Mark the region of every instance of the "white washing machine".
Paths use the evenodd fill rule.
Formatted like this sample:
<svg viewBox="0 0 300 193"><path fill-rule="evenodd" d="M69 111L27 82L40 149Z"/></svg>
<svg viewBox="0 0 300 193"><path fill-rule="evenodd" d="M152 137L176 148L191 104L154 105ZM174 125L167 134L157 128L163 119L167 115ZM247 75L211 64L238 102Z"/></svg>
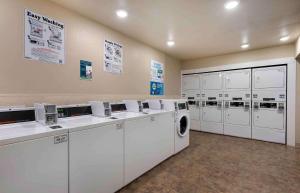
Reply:
<svg viewBox="0 0 300 193"><path fill-rule="evenodd" d="M175 125L174 130L175 134L174 141L174 154L175 154L181 151L185 148L189 146L189 140L190 122L190 118L187 100L183 99L177 99L173 100L162 100L163 105L165 110L174 110L175 112L175 119L174 117Z"/></svg>
<svg viewBox="0 0 300 193"><path fill-rule="evenodd" d="M242 70L236 70L228 71L224 72L224 134L234 136L247 138L251 138L251 69L244 69Z"/></svg>
<svg viewBox="0 0 300 193"><path fill-rule="evenodd" d="M252 108L252 138L255 139L272 142L286 144L286 66L275 66L277 67L272 67L256 68L252 70L252 82L253 88L252 95L253 101Z"/></svg>

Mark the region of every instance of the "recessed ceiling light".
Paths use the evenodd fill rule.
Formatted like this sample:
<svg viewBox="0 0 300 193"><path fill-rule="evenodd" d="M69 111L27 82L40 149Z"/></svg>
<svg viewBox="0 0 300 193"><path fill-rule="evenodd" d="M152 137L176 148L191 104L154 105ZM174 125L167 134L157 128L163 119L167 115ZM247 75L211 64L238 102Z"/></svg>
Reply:
<svg viewBox="0 0 300 193"><path fill-rule="evenodd" d="M246 49L249 48L250 45L248 44L242 44L241 47L242 49Z"/></svg>
<svg viewBox="0 0 300 193"><path fill-rule="evenodd" d="M284 42L285 41L289 40L290 37L288 36L284 36L280 38L280 41Z"/></svg>
<svg viewBox="0 0 300 193"><path fill-rule="evenodd" d="M175 44L175 42L173 41L167 41L167 45L170 47L174 46Z"/></svg>
<svg viewBox="0 0 300 193"><path fill-rule="evenodd" d="M126 18L128 15L127 11L123 10L117 10L116 13L117 16L121 18Z"/></svg>
<svg viewBox="0 0 300 193"><path fill-rule="evenodd" d="M226 9L230 10L235 8L239 5L239 1L229 1L225 3L224 6Z"/></svg>

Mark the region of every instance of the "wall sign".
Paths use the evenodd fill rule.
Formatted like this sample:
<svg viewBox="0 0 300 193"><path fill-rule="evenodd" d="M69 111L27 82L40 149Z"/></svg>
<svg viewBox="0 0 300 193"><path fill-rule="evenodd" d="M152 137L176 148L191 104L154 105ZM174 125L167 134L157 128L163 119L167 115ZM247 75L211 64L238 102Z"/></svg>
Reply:
<svg viewBox="0 0 300 193"><path fill-rule="evenodd" d="M164 95L164 65L161 63L154 60L151 60L151 73L150 90L150 95Z"/></svg>
<svg viewBox="0 0 300 193"><path fill-rule="evenodd" d="M65 60L64 49L64 27L65 27L63 23L45 16L38 14L28 10L25 10L25 31L24 35L25 45L25 58L42 61L50 63L59 64L64 64Z"/></svg>
<svg viewBox="0 0 300 193"><path fill-rule="evenodd" d="M92 62L81 60L80 61L80 78L83 80L92 80Z"/></svg>
<svg viewBox="0 0 300 193"><path fill-rule="evenodd" d="M150 95L164 95L164 83L154 82L155 81L150 81Z"/></svg>
<svg viewBox="0 0 300 193"><path fill-rule="evenodd" d="M123 47L121 44L107 40L105 40L104 43L104 71L109 72L115 74L121 74L123 70L123 62L122 64L123 58Z"/></svg>

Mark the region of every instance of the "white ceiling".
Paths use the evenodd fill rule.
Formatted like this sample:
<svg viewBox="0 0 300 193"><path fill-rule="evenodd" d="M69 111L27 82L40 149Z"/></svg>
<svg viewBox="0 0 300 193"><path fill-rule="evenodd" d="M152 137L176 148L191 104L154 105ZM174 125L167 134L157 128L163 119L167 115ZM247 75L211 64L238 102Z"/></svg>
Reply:
<svg viewBox="0 0 300 193"><path fill-rule="evenodd" d="M250 49L254 49L283 44L278 39L284 35L288 35L292 38L287 42L294 42L300 33L300 0L240 0L240 4L235 10L224 10L224 4L227 0L51 0L65 7L95 20L127 35L154 47L180 59L190 59L223 54L241 51L240 45L244 42L250 43ZM129 14L127 19L119 19L115 14L116 9L126 9ZM173 39L176 43L175 47L168 48L165 42L169 39Z"/></svg>

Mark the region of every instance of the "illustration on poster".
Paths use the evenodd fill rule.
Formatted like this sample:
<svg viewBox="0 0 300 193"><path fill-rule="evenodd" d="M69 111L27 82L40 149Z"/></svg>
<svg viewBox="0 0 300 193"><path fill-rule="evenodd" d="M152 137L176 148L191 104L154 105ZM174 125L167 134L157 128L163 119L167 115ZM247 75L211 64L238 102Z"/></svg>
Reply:
<svg viewBox="0 0 300 193"><path fill-rule="evenodd" d="M63 64L65 56L64 49L64 24L62 23L41 15L25 9L25 32L24 36L25 40L25 58L30 59L43 61L49 63Z"/></svg>

